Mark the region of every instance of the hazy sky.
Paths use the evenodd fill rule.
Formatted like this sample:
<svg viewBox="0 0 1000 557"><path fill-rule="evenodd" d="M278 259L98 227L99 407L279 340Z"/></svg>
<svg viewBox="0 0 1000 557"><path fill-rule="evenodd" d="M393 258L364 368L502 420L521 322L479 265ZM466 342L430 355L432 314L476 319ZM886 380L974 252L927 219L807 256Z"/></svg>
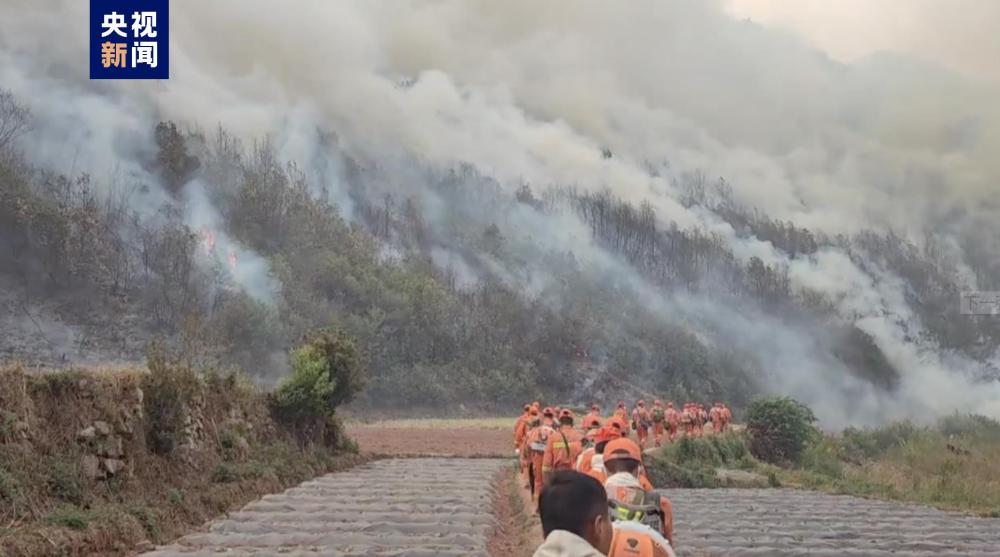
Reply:
<svg viewBox="0 0 1000 557"><path fill-rule="evenodd" d="M724 0L730 12L740 17L747 17L757 22L783 27L803 37L835 58L847 61L881 50L904 52L937 62L971 76L1000 81L1000 0Z"/></svg>

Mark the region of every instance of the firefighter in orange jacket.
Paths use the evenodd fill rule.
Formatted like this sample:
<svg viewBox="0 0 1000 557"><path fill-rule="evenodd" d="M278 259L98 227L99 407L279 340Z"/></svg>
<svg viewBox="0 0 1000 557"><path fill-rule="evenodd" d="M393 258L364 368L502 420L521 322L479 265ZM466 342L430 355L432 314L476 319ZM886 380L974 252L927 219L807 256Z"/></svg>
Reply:
<svg viewBox="0 0 1000 557"><path fill-rule="evenodd" d="M645 405L645 400L639 400L632 413L632 423L637 433L638 441L640 447L645 447L651 424L649 417L649 413Z"/></svg>
<svg viewBox="0 0 1000 557"><path fill-rule="evenodd" d="M622 434L626 436L630 433L629 424L629 414L624 401L619 401L619 402L613 414L616 417L620 419L623 427Z"/></svg>
<svg viewBox="0 0 1000 557"><path fill-rule="evenodd" d="M598 429L602 424L602 419L600 413L599 405L593 404L591 407L590 412L583 417L581 424L584 430Z"/></svg>
<svg viewBox="0 0 1000 557"><path fill-rule="evenodd" d="M549 435L543 456L542 466L543 478L547 480L551 473L558 470L572 470L576 463L579 456L582 452L582 435L573 427L574 421L573 413L568 409L563 409L559 416L559 428Z"/></svg>
<svg viewBox="0 0 1000 557"><path fill-rule="evenodd" d="M660 447L664 438L666 421L666 412L662 400L656 399L650 413L650 419L652 423L654 443L656 447Z"/></svg>
<svg viewBox="0 0 1000 557"><path fill-rule="evenodd" d="M613 522L622 521L638 521L659 532L669 544L673 545L673 516L672 505L668 499L642 485L639 478L642 462L642 453L638 445L629 439L624 438L608 442L604 452L604 465L608 474L604 483L612 510L611 515Z"/></svg>
<svg viewBox="0 0 1000 557"><path fill-rule="evenodd" d="M547 408L543 413L543 419L534 421L525 439L522 451L523 458L527 460L529 484L534 502L536 503L543 484L543 460L549 437L555 433L553 429L544 419L545 412L552 412Z"/></svg>
<svg viewBox="0 0 1000 557"><path fill-rule="evenodd" d="M665 413L665 417L668 441L673 442L676 440L680 418L680 414L674 407L673 402L668 402Z"/></svg>

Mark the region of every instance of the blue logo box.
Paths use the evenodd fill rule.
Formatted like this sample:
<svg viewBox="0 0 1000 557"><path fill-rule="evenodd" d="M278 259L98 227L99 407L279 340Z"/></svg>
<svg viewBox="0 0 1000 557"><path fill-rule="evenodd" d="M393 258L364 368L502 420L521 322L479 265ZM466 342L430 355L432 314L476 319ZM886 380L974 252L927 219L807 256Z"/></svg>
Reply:
<svg viewBox="0 0 1000 557"><path fill-rule="evenodd" d="M168 0L90 0L89 36L90 40L90 79L169 79L169 17Z"/></svg>

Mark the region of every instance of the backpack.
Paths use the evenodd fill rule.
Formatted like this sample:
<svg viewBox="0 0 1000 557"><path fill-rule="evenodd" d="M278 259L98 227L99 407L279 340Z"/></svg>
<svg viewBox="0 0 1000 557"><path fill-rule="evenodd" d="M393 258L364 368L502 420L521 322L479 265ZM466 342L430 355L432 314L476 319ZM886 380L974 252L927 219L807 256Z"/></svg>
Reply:
<svg viewBox="0 0 1000 557"><path fill-rule="evenodd" d="M656 492L636 491L640 495L627 502L608 497L611 522L621 521L636 522L647 526L658 532L663 533L664 513L660 505L660 497Z"/></svg>
<svg viewBox="0 0 1000 557"><path fill-rule="evenodd" d="M530 443L531 450L535 452L544 453L547 444L548 438L552 431L552 429L546 426L540 426L541 428L539 439L536 442Z"/></svg>
<svg viewBox="0 0 1000 557"><path fill-rule="evenodd" d="M659 407L653 408L652 417L654 423L660 423L664 421L665 414L663 409Z"/></svg>

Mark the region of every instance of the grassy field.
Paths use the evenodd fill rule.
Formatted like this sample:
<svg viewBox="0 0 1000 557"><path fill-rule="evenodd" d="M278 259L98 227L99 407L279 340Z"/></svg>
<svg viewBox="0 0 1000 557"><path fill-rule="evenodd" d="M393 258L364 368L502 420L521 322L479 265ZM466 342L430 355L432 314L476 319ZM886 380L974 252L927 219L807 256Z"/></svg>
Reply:
<svg viewBox="0 0 1000 557"><path fill-rule="evenodd" d="M932 426L918 426L906 421L869 429L848 429L838 434L817 435L797 464L783 467L761 463L750 454L745 433L737 432L726 435L683 440L650 455L647 465L652 482L659 487L717 487L739 485L719 469L751 472L764 485L793 487L866 497L920 503L944 509L963 511L1000 518L1000 423L986 417L953 415L942 419Z"/></svg>

